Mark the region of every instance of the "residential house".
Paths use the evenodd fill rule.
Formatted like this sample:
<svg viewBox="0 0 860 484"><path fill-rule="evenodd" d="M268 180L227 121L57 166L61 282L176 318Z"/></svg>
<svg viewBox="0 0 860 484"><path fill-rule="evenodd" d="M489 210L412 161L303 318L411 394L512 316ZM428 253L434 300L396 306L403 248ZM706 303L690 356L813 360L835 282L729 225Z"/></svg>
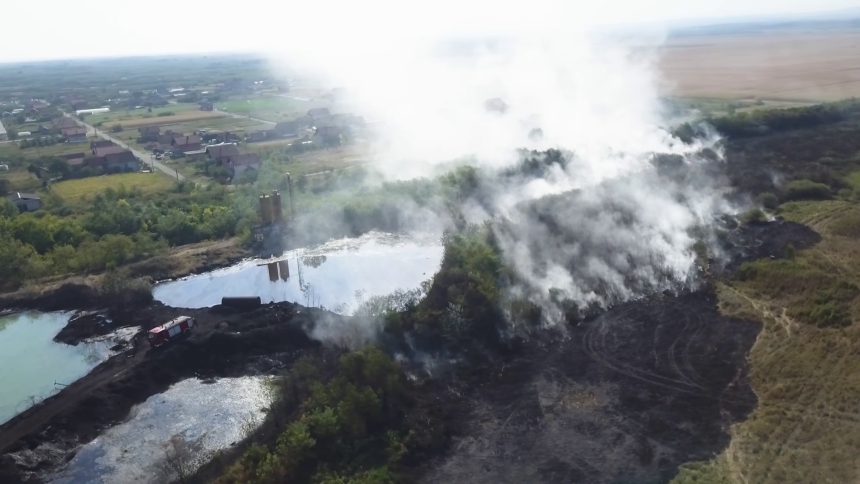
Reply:
<svg viewBox="0 0 860 484"><path fill-rule="evenodd" d="M191 151L197 151L202 149L202 139L198 136L183 136L174 138L172 145L174 151L178 150L184 153Z"/></svg>
<svg viewBox="0 0 860 484"><path fill-rule="evenodd" d="M93 148L92 153L95 157L105 157L108 155L121 153L127 150L117 145L109 145L111 146L97 147Z"/></svg>
<svg viewBox="0 0 860 484"><path fill-rule="evenodd" d="M248 133L245 139L246 142L258 142L265 141L268 137L268 131L257 131Z"/></svg>
<svg viewBox="0 0 860 484"><path fill-rule="evenodd" d="M50 106L46 103L41 101L35 101L28 103L26 106L28 110L29 111L33 111L37 112L46 109Z"/></svg>
<svg viewBox="0 0 860 484"><path fill-rule="evenodd" d="M91 150L95 150L97 148L101 148L113 146L117 146L111 140L97 139L95 140L90 142L90 146Z"/></svg>
<svg viewBox="0 0 860 484"><path fill-rule="evenodd" d="M205 151L211 161L220 162L225 158L239 155L239 151L237 145L230 143L223 143L221 144L208 146Z"/></svg>
<svg viewBox="0 0 860 484"><path fill-rule="evenodd" d="M139 136L142 142L149 142L156 141L160 133L160 127L156 126L148 126L139 128Z"/></svg>
<svg viewBox="0 0 860 484"><path fill-rule="evenodd" d="M234 178L250 170L258 171L260 168L260 159L258 154L254 153L248 153L229 156L222 159L222 163L231 171L233 179Z"/></svg>
<svg viewBox="0 0 860 484"><path fill-rule="evenodd" d="M66 128L61 130L62 135L68 143L83 143L87 142L87 132L86 128L80 127L74 128Z"/></svg>
<svg viewBox="0 0 860 484"><path fill-rule="evenodd" d="M139 170L139 161L131 151L130 151L117 146L113 147L97 148L95 155L85 159L83 164L89 167L96 168L101 168L110 173L129 172Z"/></svg>
<svg viewBox="0 0 860 484"><path fill-rule="evenodd" d="M314 135L315 137L330 138L339 138L341 134L341 128L338 126L325 126L316 128Z"/></svg>
<svg viewBox="0 0 860 484"><path fill-rule="evenodd" d="M0 140L4 140L8 139L8 134L5 128L1 122L0 125Z"/></svg>
<svg viewBox="0 0 860 484"><path fill-rule="evenodd" d="M28 212L35 211L41 208L42 204L40 197L34 194L19 192L15 192L5 196L6 200L14 204L20 212Z"/></svg>
<svg viewBox="0 0 860 484"><path fill-rule="evenodd" d="M165 133L157 135L156 140L157 145L157 149L164 151L172 150L173 146L173 140L178 137L184 137L184 134L175 132L171 130L167 130Z"/></svg>
<svg viewBox="0 0 860 484"><path fill-rule="evenodd" d="M199 110L204 111L213 111L214 109L214 104L213 102L204 100L199 103Z"/></svg>
<svg viewBox="0 0 860 484"><path fill-rule="evenodd" d="M63 116L61 117L55 118L51 121L56 129L73 128L78 126L77 122L73 119L68 117Z"/></svg>
<svg viewBox="0 0 860 484"><path fill-rule="evenodd" d="M40 135L47 135L51 133L50 129L42 125L39 125L35 132L36 133Z"/></svg>
<svg viewBox="0 0 860 484"><path fill-rule="evenodd" d="M190 161L194 161L206 159L207 154L205 149L196 150L184 152L184 154Z"/></svg>
<svg viewBox="0 0 860 484"><path fill-rule="evenodd" d="M279 136L286 137L293 137L299 135L300 123L297 121L286 121L277 123L274 130Z"/></svg>
<svg viewBox="0 0 860 484"><path fill-rule="evenodd" d="M73 110L77 111L78 110L86 109L88 105L88 101L81 99L74 99L76 100L71 100L69 103Z"/></svg>
<svg viewBox="0 0 860 484"><path fill-rule="evenodd" d="M140 164L138 160L130 150L123 150L122 152L109 154L105 156L106 163L108 171L123 172L137 172L140 168Z"/></svg>

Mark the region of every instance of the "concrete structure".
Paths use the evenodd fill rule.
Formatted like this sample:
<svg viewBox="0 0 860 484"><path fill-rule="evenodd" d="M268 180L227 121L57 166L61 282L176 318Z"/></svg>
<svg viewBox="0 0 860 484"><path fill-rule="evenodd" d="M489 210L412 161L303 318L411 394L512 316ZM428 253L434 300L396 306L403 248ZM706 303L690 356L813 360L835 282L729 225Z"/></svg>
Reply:
<svg viewBox="0 0 860 484"><path fill-rule="evenodd" d="M42 204L40 197L34 194L19 192L15 192L5 197L8 201L16 205L20 212L28 212L35 211L41 208Z"/></svg>
<svg viewBox="0 0 860 484"><path fill-rule="evenodd" d="M0 141L6 140L8 139L8 135L6 130L4 126L0 122Z"/></svg>

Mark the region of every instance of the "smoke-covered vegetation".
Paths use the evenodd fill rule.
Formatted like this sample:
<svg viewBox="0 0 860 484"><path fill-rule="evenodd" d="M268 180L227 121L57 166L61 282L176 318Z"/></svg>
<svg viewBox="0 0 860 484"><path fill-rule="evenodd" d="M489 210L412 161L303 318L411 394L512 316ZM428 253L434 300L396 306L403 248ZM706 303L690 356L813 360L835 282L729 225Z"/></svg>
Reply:
<svg viewBox="0 0 860 484"><path fill-rule="evenodd" d="M425 452L437 450L446 443L448 435L444 424L433 408L416 399L414 390L417 384L407 379L402 367L376 348L369 348L343 355L335 363L310 359L300 360L289 373L275 383L276 400L272 409L273 416L284 428L271 445L252 444L218 482L228 484L293 482L298 483L324 483L387 484L401 481L400 470L404 464L414 464Z"/></svg>

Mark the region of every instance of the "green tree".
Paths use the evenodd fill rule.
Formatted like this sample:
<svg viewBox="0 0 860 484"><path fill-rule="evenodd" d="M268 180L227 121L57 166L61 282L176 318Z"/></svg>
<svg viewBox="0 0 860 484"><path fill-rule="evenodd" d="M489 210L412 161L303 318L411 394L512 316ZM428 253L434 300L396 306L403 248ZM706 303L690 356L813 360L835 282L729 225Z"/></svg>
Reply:
<svg viewBox="0 0 860 484"><path fill-rule="evenodd" d="M0 285L11 288L16 287L22 282L28 278L38 276L36 263L38 255L32 246L27 245L7 234L0 232Z"/></svg>

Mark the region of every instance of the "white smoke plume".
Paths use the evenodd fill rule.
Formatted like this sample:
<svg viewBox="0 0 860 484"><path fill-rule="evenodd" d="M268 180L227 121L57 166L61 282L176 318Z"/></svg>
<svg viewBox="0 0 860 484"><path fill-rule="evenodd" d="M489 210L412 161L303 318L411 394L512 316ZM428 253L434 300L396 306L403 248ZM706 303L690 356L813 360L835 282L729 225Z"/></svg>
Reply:
<svg viewBox="0 0 860 484"><path fill-rule="evenodd" d="M727 208L706 166L720 161L719 149L704 158L699 152L716 146L715 138L684 144L669 133L661 115L660 93L665 86L656 67L661 35L618 36L600 33L559 2L537 1L525 11L487 11L489 22L477 15L472 18L483 38L463 37L471 28L462 22L449 29L422 24L419 17L361 26L373 35L356 30L337 31L338 44L303 42L300 48L285 47L273 54L273 64L287 75L313 73L330 87L345 87L352 112L382 122L376 165L389 178L404 179L435 174L461 159L492 173L519 162L518 149L543 150L553 148L568 151L567 162L553 165L540 177L498 177L487 190L491 199L465 203L462 209L470 222L492 218L505 220L497 234L507 261L526 283L513 291L544 306L548 322L561 320L560 299L603 306L693 281L696 272L691 227L707 224ZM653 163L655 153L674 155L691 169L684 179L661 176ZM535 206L528 202L560 194L569 194Z"/></svg>

